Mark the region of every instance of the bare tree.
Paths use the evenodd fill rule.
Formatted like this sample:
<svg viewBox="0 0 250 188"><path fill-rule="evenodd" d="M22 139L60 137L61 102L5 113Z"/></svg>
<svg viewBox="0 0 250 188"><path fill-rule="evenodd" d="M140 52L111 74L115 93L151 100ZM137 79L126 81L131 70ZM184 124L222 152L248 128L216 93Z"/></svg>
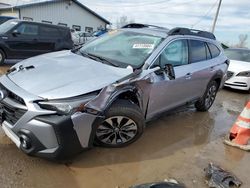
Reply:
<svg viewBox="0 0 250 188"><path fill-rule="evenodd" d="M121 27L130 23L133 23L135 21L132 19L128 20L128 17L126 16L122 16L118 19L117 19L116 23L116 27L118 28L122 28Z"/></svg>
<svg viewBox="0 0 250 188"><path fill-rule="evenodd" d="M241 48L245 48L247 44L248 35L246 34L240 34L239 37L239 43L235 46Z"/></svg>

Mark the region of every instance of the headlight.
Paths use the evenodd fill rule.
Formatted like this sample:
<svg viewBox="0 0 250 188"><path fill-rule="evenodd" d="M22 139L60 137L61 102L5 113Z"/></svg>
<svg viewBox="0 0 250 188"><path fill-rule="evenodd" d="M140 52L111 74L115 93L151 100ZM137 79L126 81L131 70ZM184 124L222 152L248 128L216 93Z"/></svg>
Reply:
<svg viewBox="0 0 250 188"><path fill-rule="evenodd" d="M91 100L96 97L99 92L100 91L96 91L89 94L83 95L85 96L71 98L69 99L61 100L41 101L37 101L37 103L40 107L40 108L52 111L54 111L61 115L65 115L73 113L79 111L83 112L84 111L91 113L95 113L85 107L85 104L89 102Z"/></svg>
<svg viewBox="0 0 250 188"><path fill-rule="evenodd" d="M245 72L241 72L236 75L236 76L249 77L250 77L250 71L243 71Z"/></svg>
<svg viewBox="0 0 250 188"><path fill-rule="evenodd" d="M41 108L53 111L55 111L59 114L69 114L72 110L73 109L71 105L65 103L61 103L45 102L38 102L38 103Z"/></svg>

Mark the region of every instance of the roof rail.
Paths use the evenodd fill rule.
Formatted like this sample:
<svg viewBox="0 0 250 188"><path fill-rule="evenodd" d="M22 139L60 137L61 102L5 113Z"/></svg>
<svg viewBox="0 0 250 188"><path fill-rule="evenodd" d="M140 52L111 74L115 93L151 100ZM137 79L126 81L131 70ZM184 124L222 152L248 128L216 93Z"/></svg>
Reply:
<svg viewBox="0 0 250 188"><path fill-rule="evenodd" d="M139 28L137 29L142 28L155 28L169 30L167 28L153 25L146 24L136 23L132 23L125 25L121 28Z"/></svg>
<svg viewBox="0 0 250 188"><path fill-rule="evenodd" d="M168 35L190 35L202 37L211 39L216 40L216 38L214 34L210 32L198 30L186 28L184 28L177 27L172 29L168 32Z"/></svg>

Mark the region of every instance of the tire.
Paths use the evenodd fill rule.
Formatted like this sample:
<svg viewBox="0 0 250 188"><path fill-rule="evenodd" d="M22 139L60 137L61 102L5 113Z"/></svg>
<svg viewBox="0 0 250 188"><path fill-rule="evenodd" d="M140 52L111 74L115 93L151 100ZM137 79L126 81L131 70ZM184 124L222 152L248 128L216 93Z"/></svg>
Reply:
<svg viewBox="0 0 250 188"><path fill-rule="evenodd" d="M144 117L140 109L137 105L125 100L118 100L106 111L105 116L106 119L100 123L97 127L95 134L95 143L100 146L112 148L124 147L134 142L142 135L145 125Z"/></svg>
<svg viewBox="0 0 250 188"><path fill-rule="evenodd" d="M5 58L5 54L0 48L0 64L1 66L4 62L6 57Z"/></svg>
<svg viewBox="0 0 250 188"><path fill-rule="evenodd" d="M218 86L217 82L213 80L214 81L210 81L208 85L205 93L201 99L195 103L195 106L198 111L208 111L209 109L212 105L214 101L218 90Z"/></svg>

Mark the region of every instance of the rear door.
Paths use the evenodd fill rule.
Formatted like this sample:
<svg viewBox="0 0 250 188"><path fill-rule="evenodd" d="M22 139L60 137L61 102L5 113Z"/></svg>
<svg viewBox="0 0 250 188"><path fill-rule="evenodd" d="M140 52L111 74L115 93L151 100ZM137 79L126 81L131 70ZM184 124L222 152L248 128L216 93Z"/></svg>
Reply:
<svg viewBox="0 0 250 188"><path fill-rule="evenodd" d="M194 87L193 85L194 91L193 95L195 95L202 96L204 93L206 89L209 82L214 75L216 71L216 67L217 63L213 58L210 52L208 45L208 43L204 41L192 39L190 39L189 42L190 56L189 60L192 65L194 71L192 77L194 85Z"/></svg>
<svg viewBox="0 0 250 188"><path fill-rule="evenodd" d="M59 30L55 27L47 25L40 25L39 28L39 50L41 54L44 53L55 51L57 47L56 44L61 42L62 35L61 37Z"/></svg>
<svg viewBox="0 0 250 188"><path fill-rule="evenodd" d="M195 88L195 84L193 78L194 71L191 64L189 64L188 45L188 40L184 39L181 39L170 42L167 46L157 59L152 67L167 64L172 64L174 67L176 79L170 80L168 76L165 72L156 72L152 74L153 85L152 86L148 105L147 118L151 118L157 114L183 104L197 97Z"/></svg>
<svg viewBox="0 0 250 188"><path fill-rule="evenodd" d="M9 33L8 40L6 40L6 44L10 51L10 54L11 58L25 58L33 56L37 54L37 49L39 48L36 44L36 43L38 36L38 25L36 24L24 22L21 22ZM12 32L15 31L16 31L17 34L13 35Z"/></svg>

